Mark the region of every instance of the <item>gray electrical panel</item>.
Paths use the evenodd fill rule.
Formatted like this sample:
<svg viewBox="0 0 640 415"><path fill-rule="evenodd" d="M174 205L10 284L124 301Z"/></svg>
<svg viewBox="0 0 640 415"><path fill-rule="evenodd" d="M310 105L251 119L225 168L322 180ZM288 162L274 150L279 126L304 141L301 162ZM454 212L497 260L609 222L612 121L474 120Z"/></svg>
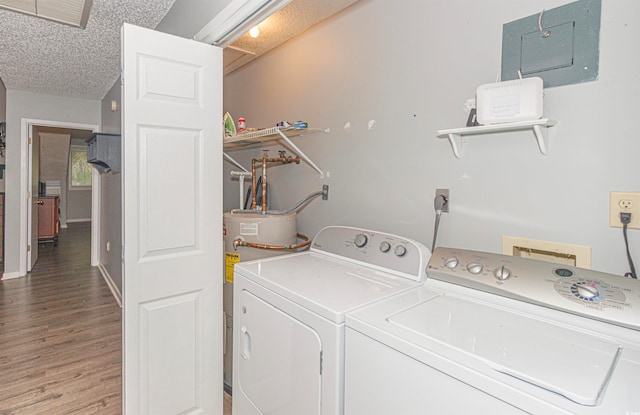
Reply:
<svg viewBox="0 0 640 415"><path fill-rule="evenodd" d="M116 173L121 171L121 138L120 134L93 133L87 140L87 162L92 164L97 168L100 173L112 172Z"/></svg>
<svg viewBox="0 0 640 415"><path fill-rule="evenodd" d="M601 13L601 0L581 0L549 10L542 10L538 13L503 25L502 64L502 72L501 77L503 81L517 79L520 73L523 77L539 77L543 79L545 88L595 80L598 76L600 19Z"/></svg>

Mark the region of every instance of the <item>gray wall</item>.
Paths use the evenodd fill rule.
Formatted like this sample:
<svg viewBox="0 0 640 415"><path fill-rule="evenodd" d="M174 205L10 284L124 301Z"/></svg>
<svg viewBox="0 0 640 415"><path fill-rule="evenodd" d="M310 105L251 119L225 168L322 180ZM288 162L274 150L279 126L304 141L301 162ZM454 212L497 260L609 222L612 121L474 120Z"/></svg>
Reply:
<svg viewBox="0 0 640 415"><path fill-rule="evenodd" d="M69 222L87 222L91 221L91 208L92 190L75 190L67 189L66 221Z"/></svg>
<svg viewBox="0 0 640 415"><path fill-rule="evenodd" d="M168 13L158 25L155 30L187 38L192 38L203 27L208 23L222 10L232 1L230 0L219 0L215 1L207 0L177 0Z"/></svg>
<svg viewBox="0 0 640 415"><path fill-rule="evenodd" d="M640 88L637 68L640 64L640 24L640 2L633 0L603 1L600 48L600 75L596 82L545 89L544 114L558 121L548 157L541 155L530 132L478 136L469 139L466 157L456 160L447 141L435 137L438 129L462 127L467 119L462 106L480 84L494 82L500 70L502 24L564 4L565 0L528 1L418 0L362 0L340 14L225 77L224 109L235 117L244 116L249 127L273 126L279 120L306 120L314 127L330 128L332 132L294 140L330 177L323 179L307 165L272 167L269 172L274 209L287 208L325 183L330 185L330 201L315 201L299 214L299 231L312 235L325 225L346 224L410 236L431 246L434 218L433 200L435 188L451 188L451 212L443 216L439 233L439 245L501 252L501 236L506 235L592 246L592 268L619 274L628 271L621 229L608 227L609 191L640 191L640 142L635 124ZM237 208L238 184L229 178L230 163L225 163L225 209ZM234 151L232 156L250 166L249 158L261 155L261 149ZM630 231L629 238L636 260L640 262L640 231ZM269 146L274 157L281 145ZM368 129L369 120L375 120L374 129Z"/></svg>
<svg viewBox="0 0 640 415"><path fill-rule="evenodd" d="M0 122L6 121L6 89L4 84L0 78ZM0 180L0 192L4 192L5 186L5 173ZM0 165L5 163L4 157L0 154Z"/></svg>
<svg viewBox="0 0 640 415"><path fill-rule="evenodd" d="M122 296L122 273L121 258L122 240L121 228L122 224L121 217L121 173L108 173L100 175L100 238L100 263ZM120 81L118 80L103 98L101 105L101 117L102 121L101 132L110 133L121 133L121 113L120 109L121 95ZM117 111L111 112L111 100L117 100ZM110 246L110 250L107 250L107 242Z"/></svg>
<svg viewBox="0 0 640 415"><path fill-rule="evenodd" d="M59 204L60 214L59 220L62 227L67 227L67 209L70 198L67 191L68 185L68 173L70 140L71 142L70 134L48 133L42 133L38 127L34 127L33 134L40 136L40 181L45 182L50 180L59 181L61 186L61 191Z"/></svg>
<svg viewBox="0 0 640 415"><path fill-rule="evenodd" d="M25 146L21 146L21 127L22 119L31 119L81 124L100 124L100 101L94 100L60 97L8 89L7 94L7 137L6 172L5 237L5 274L11 274L18 273L20 269L19 246L21 240L20 217L26 217L26 208L23 213L20 204L20 194L21 178L26 172L26 165L27 155L24 151Z"/></svg>

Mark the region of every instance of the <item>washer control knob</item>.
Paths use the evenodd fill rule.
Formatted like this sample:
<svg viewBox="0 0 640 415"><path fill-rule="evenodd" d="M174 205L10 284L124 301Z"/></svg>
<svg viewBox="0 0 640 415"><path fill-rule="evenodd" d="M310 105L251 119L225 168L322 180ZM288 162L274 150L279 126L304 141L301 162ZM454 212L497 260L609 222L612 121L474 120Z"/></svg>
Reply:
<svg viewBox="0 0 640 415"><path fill-rule="evenodd" d="M395 249L394 250L395 255L399 257L401 257L405 255L407 251L406 247L402 245L397 245Z"/></svg>
<svg viewBox="0 0 640 415"><path fill-rule="evenodd" d="M599 291L597 287L589 284L579 283L575 285L577 292L578 295L583 298L588 299L594 298L599 296Z"/></svg>
<svg viewBox="0 0 640 415"><path fill-rule="evenodd" d="M449 269L453 269L459 264L459 260L455 257L453 257L446 259L444 262L444 266Z"/></svg>
<svg viewBox="0 0 640 415"><path fill-rule="evenodd" d="M364 234L357 234L354 240L354 245L355 243L356 247L360 248L364 247L367 243L368 241L368 237Z"/></svg>
<svg viewBox="0 0 640 415"><path fill-rule="evenodd" d="M467 265L467 270L472 274L480 274L483 270L483 265L479 263L471 263Z"/></svg>
<svg viewBox="0 0 640 415"><path fill-rule="evenodd" d="M509 279L512 275L511 270L503 266L499 267L494 270L494 275L496 279L501 280L505 280Z"/></svg>
<svg viewBox="0 0 640 415"><path fill-rule="evenodd" d="M391 245L389 242L385 241L384 241L380 243L379 248L381 252L385 253L391 250Z"/></svg>

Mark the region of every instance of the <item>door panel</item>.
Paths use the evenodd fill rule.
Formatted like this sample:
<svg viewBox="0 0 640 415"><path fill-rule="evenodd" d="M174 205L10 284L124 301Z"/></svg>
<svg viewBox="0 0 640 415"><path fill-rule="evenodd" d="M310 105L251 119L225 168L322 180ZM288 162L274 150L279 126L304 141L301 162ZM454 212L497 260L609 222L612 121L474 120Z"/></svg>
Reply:
<svg viewBox="0 0 640 415"><path fill-rule="evenodd" d="M122 174L123 212L124 408L127 415L222 414L222 408L222 245L222 62L220 48L125 24L123 28L123 169Z"/></svg>
<svg viewBox="0 0 640 415"><path fill-rule="evenodd" d="M314 329L271 305L247 291L242 291L239 296L240 303L237 309L242 310L236 317L235 328L240 328L234 333L236 346L233 353L238 355L238 382L240 390L261 414L279 415L320 414L321 406L321 359L322 345L320 337Z"/></svg>

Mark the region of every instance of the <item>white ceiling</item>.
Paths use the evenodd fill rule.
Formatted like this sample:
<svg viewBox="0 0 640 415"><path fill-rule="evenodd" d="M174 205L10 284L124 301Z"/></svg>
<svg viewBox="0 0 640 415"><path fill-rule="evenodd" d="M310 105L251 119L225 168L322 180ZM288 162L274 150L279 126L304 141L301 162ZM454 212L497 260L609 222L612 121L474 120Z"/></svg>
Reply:
<svg viewBox="0 0 640 415"><path fill-rule="evenodd" d="M120 28L124 22L144 27L155 28L172 6L175 0L94 0L85 30L6 10L0 10L0 77L7 89L21 90L53 95L93 99L102 99L118 78L120 70Z"/></svg>
<svg viewBox="0 0 640 415"><path fill-rule="evenodd" d="M52 95L92 99L102 99L118 78L120 70L120 28L124 22L144 27L155 28L176 0L94 0L85 30L7 10L0 10L0 77L7 89L20 90ZM260 24L261 34L256 40L246 35L240 38L229 48L225 50L225 74L236 69L355 2L357 0L294 0L278 12Z"/></svg>

